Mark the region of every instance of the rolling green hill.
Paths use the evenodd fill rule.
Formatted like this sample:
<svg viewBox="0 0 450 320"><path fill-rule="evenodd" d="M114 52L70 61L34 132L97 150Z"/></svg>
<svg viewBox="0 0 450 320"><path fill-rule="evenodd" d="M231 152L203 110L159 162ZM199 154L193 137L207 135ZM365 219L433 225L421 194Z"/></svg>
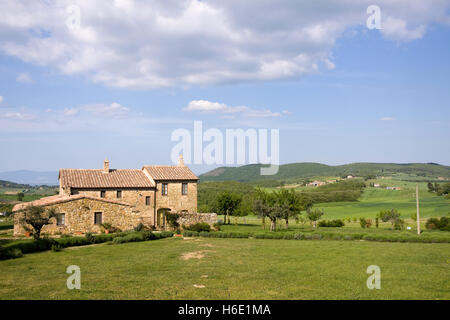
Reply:
<svg viewBox="0 0 450 320"><path fill-rule="evenodd" d="M293 182L316 177L345 176L345 175L362 176L372 175L379 176L397 176L403 180L419 181L430 180L437 180L439 177L450 178L450 167L433 163L422 164L418 163L405 164L383 163L355 163L343 165L333 166L317 163L294 163L280 166L279 171L276 175L268 176L264 176L260 175L260 169L264 165L257 164L241 166L242 167L222 167L215 169L200 176L201 181L236 181L247 182L254 181L275 180L289 182Z"/></svg>
<svg viewBox="0 0 450 320"><path fill-rule="evenodd" d="M31 186L27 184L21 184L13 182L8 181L0 180L0 188L13 188L22 189L31 188Z"/></svg>

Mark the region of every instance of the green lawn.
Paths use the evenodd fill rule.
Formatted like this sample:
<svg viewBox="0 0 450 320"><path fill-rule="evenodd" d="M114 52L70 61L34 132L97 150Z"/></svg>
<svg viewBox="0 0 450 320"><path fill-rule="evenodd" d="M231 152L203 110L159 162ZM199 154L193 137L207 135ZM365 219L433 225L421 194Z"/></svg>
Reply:
<svg viewBox="0 0 450 320"><path fill-rule="evenodd" d="M0 261L0 299L450 299L450 244L382 243L359 241L312 241L196 238L192 239L172 239L117 245L105 244L32 254L13 260ZM70 265L78 265L81 269L81 290L67 290L65 269ZM369 265L378 265L381 269L381 290L369 290L366 286L367 275L366 270ZM190 253L198 256L185 260L181 257Z"/></svg>

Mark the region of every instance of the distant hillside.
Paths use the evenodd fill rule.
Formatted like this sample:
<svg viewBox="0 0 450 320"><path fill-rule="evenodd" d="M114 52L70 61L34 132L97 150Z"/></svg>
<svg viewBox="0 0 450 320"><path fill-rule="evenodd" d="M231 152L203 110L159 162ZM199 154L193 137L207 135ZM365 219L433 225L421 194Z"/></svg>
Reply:
<svg viewBox="0 0 450 320"><path fill-rule="evenodd" d="M20 184L13 182L8 181L0 180L0 188L11 188L24 189L31 188L31 186L26 184Z"/></svg>
<svg viewBox="0 0 450 320"><path fill-rule="evenodd" d="M58 172L56 171L43 172L26 170L17 170L19 171L0 172L0 180L13 181L18 184L39 185L59 185L58 178Z"/></svg>
<svg viewBox="0 0 450 320"><path fill-rule="evenodd" d="M260 168L264 166L257 164L238 167L223 167L217 168L200 176L200 181L236 181L245 182L267 180L273 180L294 181L298 180L324 176L342 176L346 175L361 176L373 175L380 176L386 176L402 174L407 175L421 179L427 178L431 180L435 180L439 177L450 178L450 167L433 163L423 164L416 163L406 164L382 163L355 163L337 166L333 166L317 163L294 163L280 166L279 171L276 175L268 176L260 176Z"/></svg>

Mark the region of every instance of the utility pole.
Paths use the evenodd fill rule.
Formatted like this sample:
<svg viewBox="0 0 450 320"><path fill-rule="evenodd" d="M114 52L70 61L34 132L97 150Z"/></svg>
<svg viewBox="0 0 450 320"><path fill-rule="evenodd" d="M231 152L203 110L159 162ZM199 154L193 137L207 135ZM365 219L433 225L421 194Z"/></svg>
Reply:
<svg viewBox="0 0 450 320"><path fill-rule="evenodd" d="M419 206L419 188L417 183L416 188L416 200L417 216L417 233L419 236L421 232L420 227L420 223Z"/></svg>

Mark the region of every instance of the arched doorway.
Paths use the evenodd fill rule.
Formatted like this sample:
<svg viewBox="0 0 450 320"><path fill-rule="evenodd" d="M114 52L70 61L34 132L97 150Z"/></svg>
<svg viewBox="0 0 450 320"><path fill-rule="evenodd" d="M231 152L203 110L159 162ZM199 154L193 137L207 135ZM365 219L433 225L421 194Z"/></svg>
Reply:
<svg viewBox="0 0 450 320"><path fill-rule="evenodd" d="M166 213L171 211L171 209L169 208L161 208L157 210L156 228L165 230L166 228Z"/></svg>

